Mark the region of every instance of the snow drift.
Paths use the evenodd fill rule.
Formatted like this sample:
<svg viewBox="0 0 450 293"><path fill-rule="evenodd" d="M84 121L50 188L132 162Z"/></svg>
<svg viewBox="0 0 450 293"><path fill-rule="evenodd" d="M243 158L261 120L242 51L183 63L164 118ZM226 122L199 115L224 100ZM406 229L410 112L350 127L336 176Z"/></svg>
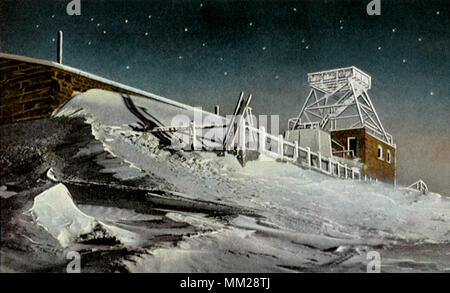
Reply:
<svg viewBox="0 0 450 293"><path fill-rule="evenodd" d="M62 247L67 247L76 242L83 242L97 238L116 239L122 243L127 245L131 245L136 242L137 235L131 232L101 222L79 210L72 200L70 193L64 185L60 183L45 191L35 197L33 206L30 211L36 222L49 232L52 236L58 240Z"/></svg>
<svg viewBox="0 0 450 293"><path fill-rule="evenodd" d="M346 250L363 251L363 247L390 245L401 243L448 243L450 239L450 200L433 193L425 196L418 192L399 189L381 182L371 183L333 178L286 163L270 161L254 161L241 168L234 156L217 157L214 153L200 152L170 152L158 147L158 141L150 134L136 129L140 121L124 102L121 94L100 90L90 90L76 96L55 113L55 117L85 117L96 139L102 143L105 150L145 174L155 174L192 199L216 201L253 210L260 216L258 220L242 217L224 223L201 215L177 216L173 219L201 228L207 227L215 232L184 237L176 248L160 248L154 249L134 263L127 263L131 271L251 271L252 266L259 266L258 271L281 271L285 268L295 266L305 266L305 260L313 254L316 262L339 262L322 251L335 248L337 252ZM42 204L35 210L42 215L40 219L49 225L49 231L67 243L68 235L80 234L92 228L92 218L73 210L73 206L67 203L61 204L62 209L70 215L66 218L57 213L56 221L49 218L55 211ZM184 114L193 119L195 114L192 108L174 106L155 100L131 96L130 98L144 116L163 125L170 125L174 116ZM117 179L130 180L130 175L124 176L124 169L109 167ZM242 263L242 255L259 255L247 265ZM220 260L220 264L210 265L212 257ZM272 251L267 256L264 251Z"/></svg>

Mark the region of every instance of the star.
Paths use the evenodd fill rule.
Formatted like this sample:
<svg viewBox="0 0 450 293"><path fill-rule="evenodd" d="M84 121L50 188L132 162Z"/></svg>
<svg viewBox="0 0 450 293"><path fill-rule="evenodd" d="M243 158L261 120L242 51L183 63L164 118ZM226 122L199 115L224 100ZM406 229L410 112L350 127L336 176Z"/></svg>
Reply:
<svg viewBox="0 0 450 293"><path fill-rule="evenodd" d="M179 60L183 59L183 56L179 55L181 56L178 56L178 58Z"/></svg>
<svg viewBox="0 0 450 293"><path fill-rule="evenodd" d="M34 26L37 28L39 28L39 25Z"/></svg>
<svg viewBox="0 0 450 293"><path fill-rule="evenodd" d="M52 15L51 18L55 18L55 15Z"/></svg>
<svg viewBox="0 0 450 293"><path fill-rule="evenodd" d="M187 27L183 30L186 32L190 31L189 30Z"/></svg>
<svg viewBox="0 0 450 293"><path fill-rule="evenodd" d="M393 34L394 33L398 30L394 27L393 29L392 29Z"/></svg>
<svg viewBox="0 0 450 293"><path fill-rule="evenodd" d="M301 43L305 43L305 39L303 39L302 38Z"/></svg>
<svg viewBox="0 0 450 293"><path fill-rule="evenodd" d="M123 22L128 23L128 19L124 19L126 20Z"/></svg>
<svg viewBox="0 0 450 293"><path fill-rule="evenodd" d="M152 17L152 15L149 15L148 18L151 19Z"/></svg>
<svg viewBox="0 0 450 293"><path fill-rule="evenodd" d="M440 11L436 11L436 15L439 15L440 13Z"/></svg>
<svg viewBox="0 0 450 293"><path fill-rule="evenodd" d="M296 12L297 10L297 8L293 8L293 11Z"/></svg>
<svg viewBox="0 0 450 293"><path fill-rule="evenodd" d="M52 42L55 42L56 41L55 38L52 38Z"/></svg>
<svg viewBox="0 0 450 293"><path fill-rule="evenodd" d="M226 72L225 70L224 75L227 76L228 74L227 70Z"/></svg>
<svg viewBox="0 0 450 293"><path fill-rule="evenodd" d="M108 33L104 30L103 33L104 34Z"/></svg>
<svg viewBox="0 0 450 293"><path fill-rule="evenodd" d="M206 47L206 42L201 44L203 45L201 46Z"/></svg>
<svg viewBox="0 0 450 293"><path fill-rule="evenodd" d="M93 22L94 20L94 18L91 18L90 21Z"/></svg>
<svg viewBox="0 0 450 293"><path fill-rule="evenodd" d="M97 23L97 27L100 27L101 24L99 23Z"/></svg>
<svg viewBox="0 0 450 293"><path fill-rule="evenodd" d="M253 22L251 22L250 21L249 26L253 26Z"/></svg>
<svg viewBox="0 0 450 293"><path fill-rule="evenodd" d="M309 49L310 46L308 45L304 47L306 48L304 49Z"/></svg>
<svg viewBox="0 0 450 293"><path fill-rule="evenodd" d="M267 48L266 46L263 46L262 49L263 50L265 51Z"/></svg>
<svg viewBox="0 0 450 293"><path fill-rule="evenodd" d="M341 31L344 27L342 26L340 26Z"/></svg>
<svg viewBox="0 0 450 293"><path fill-rule="evenodd" d="M342 19L341 18L340 23L343 23L345 21Z"/></svg>
<svg viewBox="0 0 450 293"><path fill-rule="evenodd" d="M92 43L90 40L88 43L89 47Z"/></svg>
<svg viewBox="0 0 450 293"><path fill-rule="evenodd" d="M203 3L200 3L200 7L203 7Z"/></svg>
<svg viewBox="0 0 450 293"><path fill-rule="evenodd" d="M405 63L408 61L405 59L403 59L402 62Z"/></svg>
<svg viewBox="0 0 450 293"><path fill-rule="evenodd" d="M379 45L378 50L381 51L382 49L381 45L380 47Z"/></svg>
<svg viewBox="0 0 450 293"><path fill-rule="evenodd" d="M279 79L279 75L275 75L275 79L278 80Z"/></svg>
<svg viewBox="0 0 450 293"><path fill-rule="evenodd" d="M224 60L223 57L220 57L220 61L223 61Z"/></svg>
<svg viewBox="0 0 450 293"><path fill-rule="evenodd" d="M433 96L434 95L434 91L430 91L430 95Z"/></svg>
<svg viewBox="0 0 450 293"><path fill-rule="evenodd" d="M127 71L128 70L131 68L128 64L126 67Z"/></svg>
<svg viewBox="0 0 450 293"><path fill-rule="evenodd" d="M148 36L149 33L147 32L145 32L145 36Z"/></svg>
<svg viewBox="0 0 450 293"><path fill-rule="evenodd" d="M422 37L419 37L418 40L420 43L422 41Z"/></svg>

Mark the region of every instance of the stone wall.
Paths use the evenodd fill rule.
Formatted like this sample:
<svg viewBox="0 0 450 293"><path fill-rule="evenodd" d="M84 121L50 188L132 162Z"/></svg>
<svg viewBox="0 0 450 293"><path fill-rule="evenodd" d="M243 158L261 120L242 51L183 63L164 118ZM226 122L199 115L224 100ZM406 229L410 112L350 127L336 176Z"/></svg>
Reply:
<svg viewBox="0 0 450 293"><path fill-rule="evenodd" d="M128 94L139 95L137 93L66 70L52 66L4 57L0 57L0 125L17 121L36 118L49 117L53 111L70 99L75 90L82 92L94 88L114 91Z"/></svg>

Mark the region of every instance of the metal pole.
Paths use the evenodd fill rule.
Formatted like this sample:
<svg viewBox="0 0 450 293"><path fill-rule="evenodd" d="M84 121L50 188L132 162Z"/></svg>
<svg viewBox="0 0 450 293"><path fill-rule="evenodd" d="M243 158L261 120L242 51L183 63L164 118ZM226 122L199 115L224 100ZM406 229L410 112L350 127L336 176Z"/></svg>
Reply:
<svg viewBox="0 0 450 293"><path fill-rule="evenodd" d="M60 30L58 33L58 40L57 57L57 63L62 64L63 58L63 32Z"/></svg>
<svg viewBox="0 0 450 293"><path fill-rule="evenodd" d="M195 124L195 120L192 120L190 124L190 138L192 150L196 151L195 150L197 149L196 144L196 133Z"/></svg>

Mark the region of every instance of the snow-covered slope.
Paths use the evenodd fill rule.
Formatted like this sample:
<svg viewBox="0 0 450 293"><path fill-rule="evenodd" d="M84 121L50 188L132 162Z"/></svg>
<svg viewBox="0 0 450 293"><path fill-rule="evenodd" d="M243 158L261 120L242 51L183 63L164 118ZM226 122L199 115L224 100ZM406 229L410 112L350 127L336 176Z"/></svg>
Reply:
<svg viewBox="0 0 450 293"><path fill-rule="evenodd" d="M285 163L270 161L254 161L241 168L235 158L229 155L218 157L214 153L200 152L172 152L160 148L156 139L151 134L134 130L139 120L125 104L121 94L100 90L92 90L77 95L53 115L57 117L86 117L96 139L102 143L105 150L128 165L118 168L109 166L104 162L98 162L119 178L126 180L139 178L144 174L155 174L174 186L179 196L188 199L217 202L254 211L256 217L241 215L228 219L213 218L201 213L178 212L166 214L173 220L187 223L205 232L185 237L174 247L149 248L149 253L141 256L133 262L124 261L131 271L266 271L305 270L309 268L346 263L358 267L365 259L364 251L404 243L448 243L450 239L450 202L447 198L431 193L425 196L417 192L398 189L383 183L371 183L333 178ZM177 107L145 98L130 97L140 112L164 125L169 125L175 115L184 114L190 117L195 116L191 109ZM100 218L102 213L92 208L85 211ZM124 172L123 168L133 168L140 172ZM44 226L52 224L45 220Z"/></svg>

